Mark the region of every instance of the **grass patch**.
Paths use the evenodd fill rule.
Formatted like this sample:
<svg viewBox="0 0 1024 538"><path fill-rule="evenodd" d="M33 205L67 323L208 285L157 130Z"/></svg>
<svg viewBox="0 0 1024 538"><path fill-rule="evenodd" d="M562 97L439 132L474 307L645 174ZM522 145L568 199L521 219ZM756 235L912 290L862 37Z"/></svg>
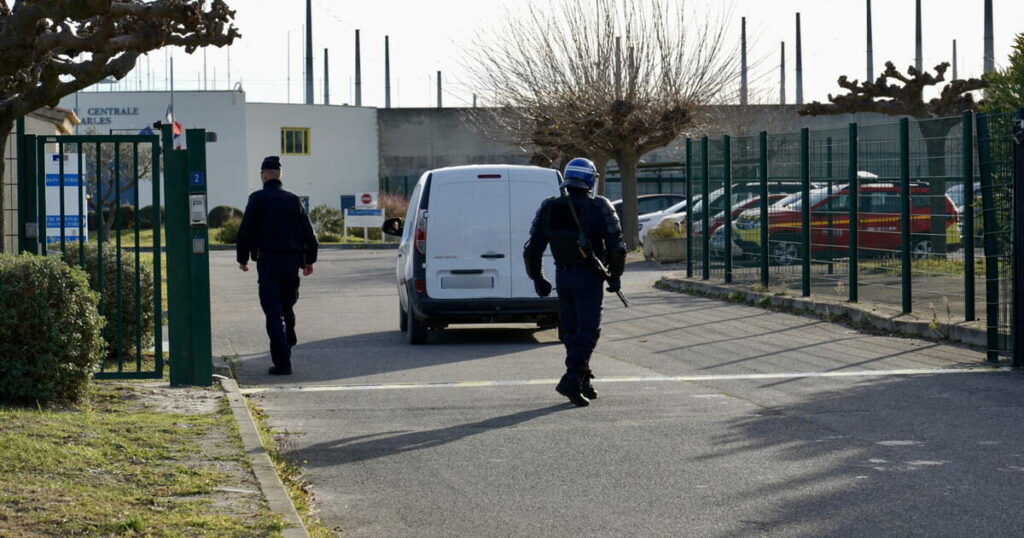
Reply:
<svg viewBox="0 0 1024 538"><path fill-rule="evenodd" d="M55 535L236 536L279 535L284 524L265 508L258 513L238 514L217 507L205 496L224 483L225 477L214 462L195 460L212 458L203 452L198 440L215 428L237 437L232 419L223 406L219 413L194 415L163 413L148 409L135 398L133 387L97 381L79 406L57 409L29 409L0 406L0 525L8 535ZM239 447L223 459L245 458Z"/></svg>
<svg viewBox="0 0 1024 538"><path fill-rule="evenodd" d="M286 459L282 453L276 441L279 435L270 427L266 413L246 397L246 402L257 426L263 444L290 498L305 526L309 535L313 538L333 538L338 535L322 523L316 514L313 497L310 485L302 480L300 467Z"/></svg>

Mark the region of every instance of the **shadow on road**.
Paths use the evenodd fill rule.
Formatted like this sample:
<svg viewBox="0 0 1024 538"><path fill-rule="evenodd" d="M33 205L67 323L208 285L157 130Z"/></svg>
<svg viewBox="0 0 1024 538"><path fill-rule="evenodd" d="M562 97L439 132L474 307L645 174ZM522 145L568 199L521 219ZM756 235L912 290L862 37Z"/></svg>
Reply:
<svg viewBox="0 0 1024 538"><path fill-rule="evenodd" d="M917 376L864 381L846 390L822 391L795 404L775 406L731 420L724 433L712 438L710 454L690 458L692 465L719 467L737 459L771 461L769 469L719 501L726 504L771 503L771 517L753 523L737 517L735 530L722 536L748 536L767 527L772 535L861 536L1022 536L1020 483L1024 478L1024 403L1024 378L1020 374L987 374Z"/></svg>
<svg viewBox="0 0 1024 538"><path fill-rule="evenodd" d="M430 336L430 344L425 346L410 346L404 339L405 334L396 330L369 332L302 343L295 346L292 351L293 375L281 380L264 374L271 363L267 352L242 356L243 366L239 375L244 385L270 384L278 381L295 382L327 382L482 359L533 349L558 343L555 330L541 331L535 328L501 328L462 326L443 330Z"/></svg>
<svg viewBox="0 0 1024 538"><path fill-rule="evenodd" d="M346 438L317 444L288 453L287 457L293 461L308 461L307 467L326 467L354 463L392 456L413 451L431 449L475 435L493 430L512 427L546 415L575 408L568 403L564 403L487 419L482 421L432 430L405 432L382 432L378 434Z"/></svg>

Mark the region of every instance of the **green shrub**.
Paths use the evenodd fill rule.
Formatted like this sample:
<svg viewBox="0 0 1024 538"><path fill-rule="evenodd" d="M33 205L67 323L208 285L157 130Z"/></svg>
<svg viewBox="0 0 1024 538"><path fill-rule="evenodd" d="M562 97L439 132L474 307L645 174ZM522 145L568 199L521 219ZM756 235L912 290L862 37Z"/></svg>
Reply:
<svg viewBox="0 0 1024 538"><path fill-rule="evenodd" d="M154 343L154 276L151 260L147 257L140 259L140 272L136 272L134 252L122 249L120 265L121 276L120 297L118 302L117 274L118 270L117 249L110 243L103 244L103 289L99 291L99 259L97 242L92 241L84 245L84 268L91 288L100 292L100 310L106 321L102 336L107 345L107 359L135 360L136 354L136 339L141 338L142 350L149 349ZM77 266L80 260L78 243L67 244L64 255L64 262ZM141 315L141 323L136 323L136 307ZM135 284L138 278L140 283L138 297ZM120 346L118 342L118 332L120 332Z"/></svg>
<svg viewBox="0 0 1024 538"><path fill-rule="evenodd" d="M342 212L337 208L326 205L320 205L315 207L310 211L309 215L311 222L318 233L331 233L339 236L342 234L344 221Z"/></svg>
<svg viewBox="0 0 1024 538"><path fill-rule="evenodd" d="M0 254L0 402L40 404L52 401L73 401L80 397L102 358L104 344L100 335L103 322L97 311L98 295L90 289L86 274L54 257Z"/></svg>
<svg viewBox="0 0 1024 538"><path fill-rule="evenodd" d="M130 229L134 228L135 222L135 208L131 205L122 205L119 209L120 221L111 223L112 230L116 225L122 230Z"/></svg>
<svg viewBox="0 0 1024 538"><path fill-rule="evenodd" d="M237 208L229 206L222 205L213 208L209 213L208 218L208 226L214 228L219 228L223 226L229 221L235 219L241 219L243 216L243 211Z"/></svg>
<svg viewBox="0 0 1024 538"><path fill-rule="evenodd" d="M153 226L154 206L149 205L140 209L137 213L137 217L141 228L146 229L151 229ZM160 222L165 224L165 210L162 205L159 209Z"/></svg>
<svg viewBox="0 0 1024 538"><path fill-rule="evenodd" d="M651 239L666 238L680 238L683 236L679 226L675 223L671 221L662 221L659 225L647 233L646 237Z"/></svg>
<svg viewBox="0 0 1024 538"><path fill-rule="evenodd" d="M227 244L236 244L238 232L241 224L241 220L237 218L234 219L231 219L224 223L216 233L216 239L222 243Z"/></svg>
<svg viewBox="0 0 1024 538"><path fill-rule="evenodd" d="M342 235L334 233L322 231L317 233L317 239L319 243L340 243L342 239Z"/></svg>

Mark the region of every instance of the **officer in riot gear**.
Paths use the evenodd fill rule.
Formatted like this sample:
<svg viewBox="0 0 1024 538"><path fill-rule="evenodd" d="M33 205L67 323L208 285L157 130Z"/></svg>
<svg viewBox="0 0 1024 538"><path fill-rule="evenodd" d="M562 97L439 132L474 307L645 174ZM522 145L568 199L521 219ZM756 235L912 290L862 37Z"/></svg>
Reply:
<svg viewBox="0 0 1024 538"><path fill-rule="evenodd" d="M549 244L556 264L555 286L558 294L562 340L566 350L566 372L556 387L556 391L578 406L585 406L598 396L591 383L590 359L599 337L603 294L606 279L608 292L620 292L620 278L624 270L626 252L618 216L607 198L592 195L598 176L594 165L589 159L577 158L568 162L563 175L563 196L546 199L536 213L524 251L527 275L533 280L537 294L543 298L552 292L552 284L543 276L542 257Z"/></svg>
<svg viewBox="0 0 1024 538"><path fill-rule="evenodd" d="M267 372L271 375L288 375L292 374L291 349L296 343L294 306L298 299L300 268L304 276L312 275L318 252L318 242L307 214L299 197L283 188L280 157L276 156L265 157L261 165L262 189L251 194L236 238L236 257L241 271L247 271L250 258L257 262L260 304L265 314L273 366Z"/></svg>

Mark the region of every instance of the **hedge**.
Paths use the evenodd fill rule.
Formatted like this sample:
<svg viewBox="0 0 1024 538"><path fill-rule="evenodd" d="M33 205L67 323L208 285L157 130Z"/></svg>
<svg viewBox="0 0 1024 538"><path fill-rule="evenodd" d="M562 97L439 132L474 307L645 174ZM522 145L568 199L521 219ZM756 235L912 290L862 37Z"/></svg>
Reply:
<svg viewBox="0 0 1024 538"><path fill-rule="evenodd" d="M40 404L56 401L75 401L82 395L103 357L105 346L100 332L104 323L97 310L98 295L91 290L85 272L66 264L56 257L0 254L0 400L7 403Z"/></svg>
<svg viewBox="0 0 1024 538"><path fill-rule="evenodd" d="M103 268L104 272L101 309L107 322L102 333L108 349L107 358L113 360L120 358L126 361L133 361L136 356L136 337L141 337L142 350L150 349L154 343L154 276L151 259L144 257L140 262L140 272L136 273L134 252L127 250L121 251L121 296L120 309L118 305L116 274L117 270L116 247L106 242L103 249ZM97 242L92 241L84 245L85 271L92 289L99 291ZM79 262L78 243L73 243L66 246L64 258L66 262L76 266ZM141 323L136 323L136 304L140 307ZM140 294L136 298L135 281L140 278ZM117 326L121 327L121 346L117 345Z"/></svg>

